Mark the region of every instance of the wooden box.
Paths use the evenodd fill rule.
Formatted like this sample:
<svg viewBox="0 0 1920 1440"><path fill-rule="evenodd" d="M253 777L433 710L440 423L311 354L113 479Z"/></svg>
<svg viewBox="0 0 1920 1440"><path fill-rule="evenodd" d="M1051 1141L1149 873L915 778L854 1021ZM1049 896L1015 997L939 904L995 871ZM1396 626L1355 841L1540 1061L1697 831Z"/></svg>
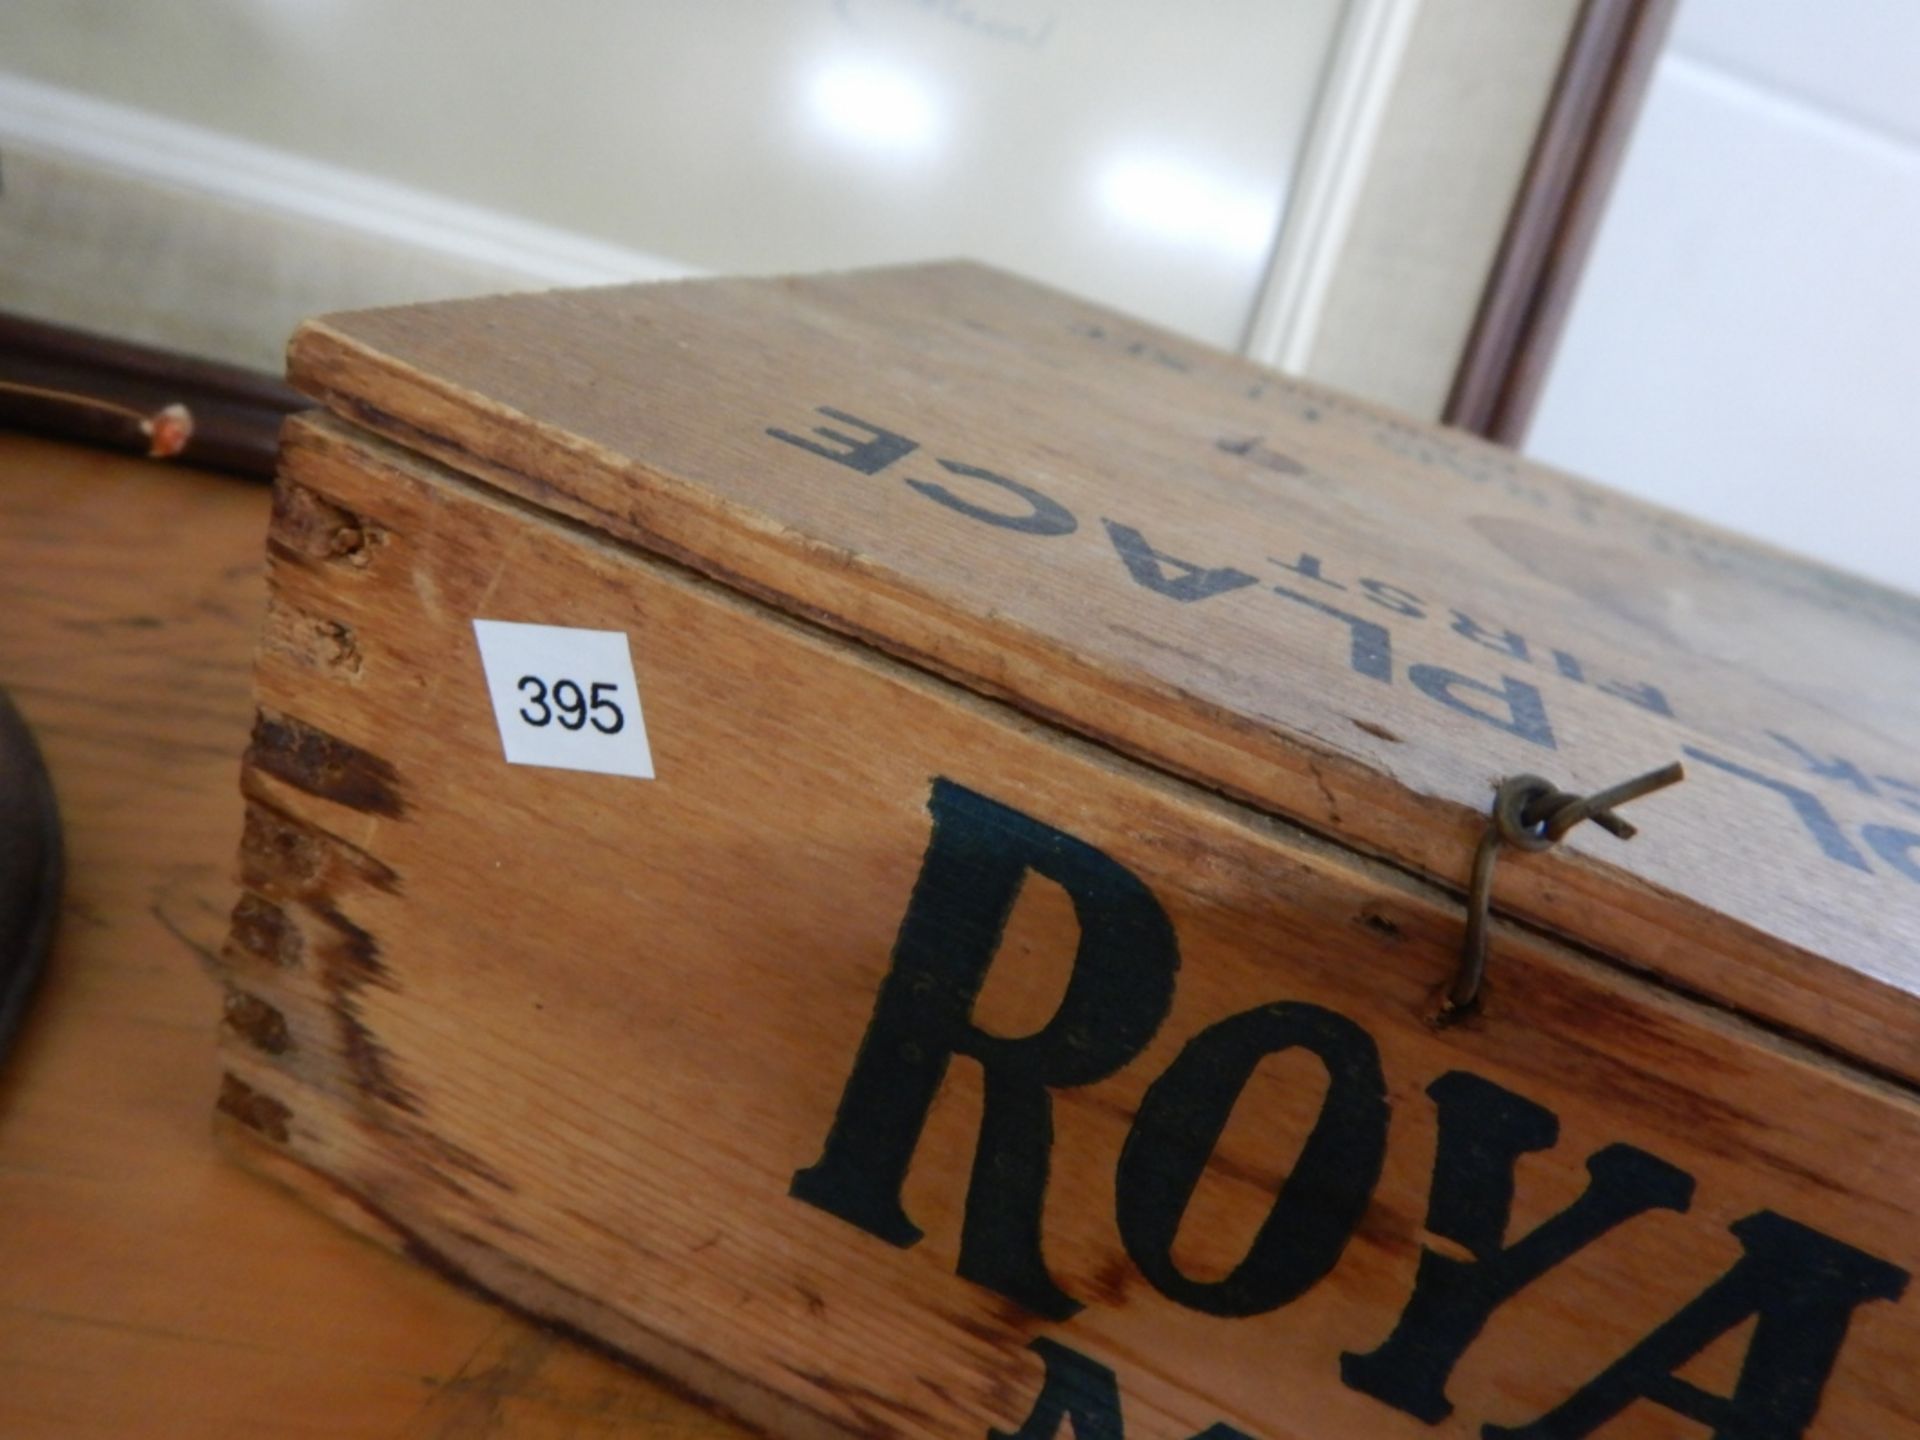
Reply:
<svg viewBox="0 0 1920 1440"><path fill-rule="evenodd" d="M1920 749L1920 603L974 266L944 265L802 280L723 280L438 304L316 320L293 341L291 378L325 408L289 427L275 509L238 906L227 951L222 1128L247 1155L355 1224L794 1436L1147 1440L1453 1436L1920 1436ZM1475 1005L1444 1005L1462 958L1466 883L1500 779L1533 771L1575 796L1678 759L1687 782L1634 803L1630 842L1587 823L1544 850L1496 846L1487 980Z"/></svg>

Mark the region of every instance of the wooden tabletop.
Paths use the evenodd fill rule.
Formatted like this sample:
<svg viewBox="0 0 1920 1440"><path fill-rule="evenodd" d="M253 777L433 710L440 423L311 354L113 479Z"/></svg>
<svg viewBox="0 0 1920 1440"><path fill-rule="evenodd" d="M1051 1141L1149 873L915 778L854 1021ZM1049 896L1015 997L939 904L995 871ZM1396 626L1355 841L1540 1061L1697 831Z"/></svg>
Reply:
<svg viewBox="0 0 1920 1440"><path fill-rule="evenodd" d="M647 1378L523 1321L355 1237L223 1158L211 1136L219 991L204 969L236 894L231 871L242 816L235 779L250 720L248 664L263 597L261 562L268 493L240 481L9 435L0 441L0 679L37 732L61 799L70 876L51 970L13 1051L0 1065L0 1433L10 1437L259 1436L695 1436L729 1440L746 1432Z"/></svg>

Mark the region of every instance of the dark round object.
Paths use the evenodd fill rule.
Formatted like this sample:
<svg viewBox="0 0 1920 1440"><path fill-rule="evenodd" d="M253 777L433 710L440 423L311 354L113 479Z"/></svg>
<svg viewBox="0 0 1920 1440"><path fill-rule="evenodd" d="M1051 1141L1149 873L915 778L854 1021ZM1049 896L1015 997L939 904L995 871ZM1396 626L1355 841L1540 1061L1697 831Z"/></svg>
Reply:
<svg viewBox="0 0 1920 1440"><path fill-rule="evenodd" d="M52 785L39 751L22 717L4 692L0 690L0 1055L7 1049L34 992L51 945L59 909L64 870L62 836Z"/></svg>

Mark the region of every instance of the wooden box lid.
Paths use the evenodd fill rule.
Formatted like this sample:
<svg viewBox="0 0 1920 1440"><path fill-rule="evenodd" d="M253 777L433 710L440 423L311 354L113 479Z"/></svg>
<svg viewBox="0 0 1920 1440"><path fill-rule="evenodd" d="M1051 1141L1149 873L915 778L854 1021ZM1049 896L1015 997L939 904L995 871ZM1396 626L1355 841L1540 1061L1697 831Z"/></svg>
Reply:
<svg viewBox="0 0 1920 1440"><path fill-rule="evenodd" d="M341 415L547 511L670 559L1113 748L1460 889L1499 777L1530 771L1584 793L1677 758L1688 782L1635 805L1632 843L1583 826L1552 850L1501 862L1494 906L1645 974L1908 1081L1920 1080L1920 601L1278 374L986 268L949 263L803 279L703 281L495 298L338 315L303 326L291 346L290 378Z"/></svg>

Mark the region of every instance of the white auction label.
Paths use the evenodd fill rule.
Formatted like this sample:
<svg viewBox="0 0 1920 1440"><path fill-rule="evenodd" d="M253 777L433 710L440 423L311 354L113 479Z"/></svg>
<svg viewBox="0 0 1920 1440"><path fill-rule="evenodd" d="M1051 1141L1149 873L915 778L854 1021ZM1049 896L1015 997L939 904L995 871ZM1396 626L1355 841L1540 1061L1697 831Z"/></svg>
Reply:
<svg viewBox="0 0 1920 1440"><path fill-rule="evenodd" d="M473 625L506 761L512 763L652 779L654 770L626 633L477 619Z"/></svg>

